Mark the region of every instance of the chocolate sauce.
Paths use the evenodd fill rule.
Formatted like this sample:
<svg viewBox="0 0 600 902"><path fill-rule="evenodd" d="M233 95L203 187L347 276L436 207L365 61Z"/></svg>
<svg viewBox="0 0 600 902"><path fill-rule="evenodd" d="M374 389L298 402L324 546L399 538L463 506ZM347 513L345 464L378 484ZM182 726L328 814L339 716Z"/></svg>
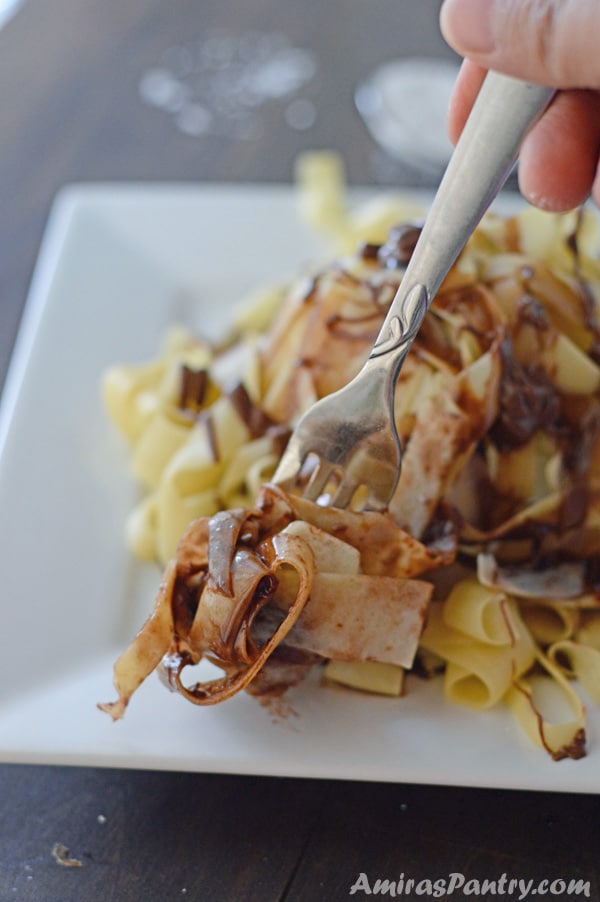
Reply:
<svg viewBox="0 0 600 902"><path fill-rule="evenodd" d="M558 524L559 532L564 532L582 525L586 517L590 500L590 492L587 483L582 481L574 484L566 493L562 500L558 513Z"/></svg>
<svg viewBox="0 0 600 902"><path fill-rule="evenodd" d="M593 344L588 354L596 363L600 362L600 325L597 320L596 313L596 300L592 290L582 273L581 258L578 241L579 237L579 231L583 222L583 208L579 208L575 228L571 234L566 237L566 245L573 255L573 269L585 325L593 337Z"/></svg>
<svg viewBox="0 0 600 902"><path fill-rule="evenodd" d="M320 274L317 274L308 279L306 288L301 298L302 302L306 304L313 302L317 292L320 278Z"/></svg>
<svg viewBox="0 0 600 902"><path fill-rule="evenodd" d="M244 385L240 382L229 395L229 397L236 411L249 430L252 438L263 436L269 427L276 425L274 421L257 405L252 401Z"/></svg>
<svg viewBox="0 0 600 902"><path fill-rule="evenodd" d="M378 254L381 248L381 244L365 242L358 248L358 257L366 262L378 262Z"/></svg>
<svg viewBox="0 0 600 902"><path fill-rule="evenodd" d="M519 319L519 323L527 324L541 331L546 331L550 329L551 325L546 309L538 299L531 295L526 294L519 300L517 310Z"/></svg>
<svg viewBox="0 0 600 902"><path fill-rule="evenodd" d="M205 399L208 386L208 372L204 369L197 370L189 367L183 363L180 370L180 387L178 401L178 407L182 410L187 410L198 411L202 406Z"/></svg>
<svg viewBox="0 0 600 902"><path fill-rule="evenodd" d="M393 227L389 232L386 242L377 250L377 260L380 266L389 269L400 269L405 268L411 257L422 230L422 226L414 223L408 223Z"/></svg>
<svg viewBox="0 0 600 902"><path fill-rule="evenodd" d="M500 348L502 364L502 373L499 391L499 414L490 431L490 437L499 450L507 450L523 446L539 429L551 429L556 426L561 413L561 402L559 394L543 369L536 365L525 366L517 361L513 355L512 342L508 338L501 341Z"/></svg>
<svg viewBox="0 0 600 902"><path fill-rule="evenodd" d="M585 562L585 584L588 591L592 593L600 594L600 555L595 555L587 558Z"/></svg>
<svg viewBox="0 0 600 902"><path fill-rule="evenodd" d="M211 412L209 412L205 419L207 434L211 455L214 461L219 461L220 457L216 431L215 427L214 418Z"/></svg>
<svg viewBox="0 0 600 902"><path fill-rule="evenodd" d="M271 426L267 429L266 433L272 441L273 452L278 458L281 457L288 443L292 433L291 428L286 425L281 425L277 425Z"/></svg>

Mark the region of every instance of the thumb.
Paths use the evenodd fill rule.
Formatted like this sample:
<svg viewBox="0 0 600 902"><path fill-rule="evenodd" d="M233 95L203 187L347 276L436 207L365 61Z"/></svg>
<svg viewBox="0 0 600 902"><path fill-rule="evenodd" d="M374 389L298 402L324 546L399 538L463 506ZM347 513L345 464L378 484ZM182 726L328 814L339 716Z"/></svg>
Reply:
<svg viewBox="0 0 600 902"><path fill-rule="evenodd" d="M510 75L560 88L574 87L599 89L600 85L600 3L596 0L445 0L440 14L440 25L447 42L460 54L487 68L492 68Z"/></svg>

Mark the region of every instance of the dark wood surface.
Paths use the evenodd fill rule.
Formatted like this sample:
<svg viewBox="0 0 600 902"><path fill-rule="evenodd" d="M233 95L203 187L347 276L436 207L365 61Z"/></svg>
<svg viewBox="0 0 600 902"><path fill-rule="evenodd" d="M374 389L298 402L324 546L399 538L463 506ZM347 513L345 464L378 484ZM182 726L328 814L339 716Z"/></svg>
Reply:
<svg viewBox="0 0 600 902"><path fill-rule="evenodd" d="M439 0L199 0L29 0L0 33L0 383L4 377L52 197L63 184L79 181L291 181L295 156L305 148L326 147L343 151L352 183L385 182L403 175L397 166L384 166L353 106L353 88L378 62L406 55L451 56L437 30ZM345 898L362 871L373 879L446 879L455 871L468 880L577 878L589 881L591 898L600 899L599 839L600 801L594 796L267 778L10 765L0 766L0 902L79 902L135 900L329 900ZM266 104L260 113L261 135L242 141L213 135L193 138L176 130L170 117L140 100L139 81L170 47L201 38L217 26L232 34L280 32L292 43L313 50L319 68L306 93L318 112L313 128L297 131L284 122L281 103ZM64 844L83 867L59 866L51 854L55 844Z"/></svg>

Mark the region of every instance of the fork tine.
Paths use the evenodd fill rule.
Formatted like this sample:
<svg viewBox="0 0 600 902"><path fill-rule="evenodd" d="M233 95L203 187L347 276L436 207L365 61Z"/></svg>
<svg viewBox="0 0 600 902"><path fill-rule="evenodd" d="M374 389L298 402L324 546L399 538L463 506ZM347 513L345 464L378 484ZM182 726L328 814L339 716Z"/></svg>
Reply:
<svg viewBox="0 0 600 902"><path fill-rule="evenodd" d="M302 495L309 500L316 501L322 493L334 469L333 465L323 459L319 458L316 466Z"/></svg>
<svg viewBox="0 0 600 902"><path fill-rule="evenodd" d="M347 479L343 479L333 497L332 502L333 506L339 508L346 508L349 504L357 490L359 484L353 480Z"/></svg>

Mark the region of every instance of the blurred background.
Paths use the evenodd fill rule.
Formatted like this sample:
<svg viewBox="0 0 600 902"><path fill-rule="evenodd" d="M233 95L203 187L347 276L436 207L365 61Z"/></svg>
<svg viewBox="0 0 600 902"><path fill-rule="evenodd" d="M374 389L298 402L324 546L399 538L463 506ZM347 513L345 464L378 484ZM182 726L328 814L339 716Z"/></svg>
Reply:
<svg viewBox="0 0 600 902"><path fill-rule="evenodd" d="M304 149L329 148L344 154L349 182L417 186L435 184L448 151L443 114L458 61L439 35L438 17L441 0L327 0L170 0L122 0L117 5L91 0L9 0L0 16L0 123L2 139L0 165L1 222L0 227L0 360L4 365L13 342L34 259L53 196L63 184L81 181L291 181L295 157Z"/></svg>

